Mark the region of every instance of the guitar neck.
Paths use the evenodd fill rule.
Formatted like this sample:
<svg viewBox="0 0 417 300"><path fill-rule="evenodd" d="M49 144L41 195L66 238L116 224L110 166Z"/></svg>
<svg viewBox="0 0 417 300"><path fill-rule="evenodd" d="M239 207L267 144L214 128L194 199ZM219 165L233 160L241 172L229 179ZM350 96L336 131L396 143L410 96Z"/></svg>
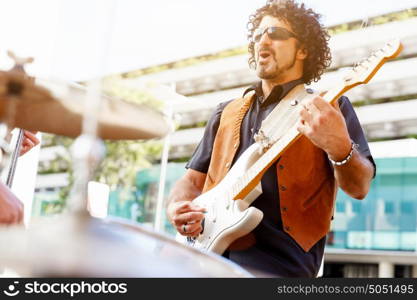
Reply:
<svg viewBox="0 0 417 300"><path fill-rule="evenodd" d="M302 135L298 132L296 124L277 141L252 165L242 177L238 179L231 189L232 193L232 199L236 200L245 198L248 193L257 185L266 171L276 162L283 152L295 142ZM324 95L323 98L327 103L334 103L344 93L352 87L347 88L343 82L339 82Z"/></svg>

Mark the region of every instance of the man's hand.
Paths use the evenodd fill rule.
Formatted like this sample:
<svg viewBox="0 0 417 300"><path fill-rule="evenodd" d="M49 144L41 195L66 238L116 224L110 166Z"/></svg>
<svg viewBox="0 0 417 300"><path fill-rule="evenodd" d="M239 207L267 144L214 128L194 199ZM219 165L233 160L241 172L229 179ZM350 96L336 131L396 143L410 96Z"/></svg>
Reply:
<svg viewBox="0 0 417 300"><path fill-rule="evenodd" d="M24 155L26 153L34 147L38 145L40 142L38 138L36 136L36 132L32 132L30 131L24 130L24 136L20 151L20 156Z"/></svg>
<svg viewBox="0 0 417 300"><path fill-rule="evenodd" d="M201 195L206 177L206 174L192 169L187 169L187 170L183 177L177 181L171 190L166 212L167 216L169 220L181 235L191 237L196 237L201 233L202 229L201 221L203 221L205 209L192 202L195 198Z"/></svg>
<svg viewBox="0 0 417 300"><path fill-rule="evenodd" d="M333 106L325 101L322 97L316 97L304 104L300 114L300 121L298 125L298 130L307 137L318 147L324 150L333 161L341 161L347 157L351 150L352 145L344 117L341 112L337 100ZM346 193L353 198L362 199L367 195L373 175L374 168L370 161L355 150L351 159L348 164L334 167L334 174L339 187Z"/></svg>
<svg viewBox="0 0 417 300"><path fill-rule="evenodd" d="M190 201L179 201L170 203L167 208L167 215L171 222L179 233L184 236L191 237L195 237L199 235L203 229L201 222L204 216L205 209L194 204Z"/></svg>
<svg viewBox="0 0 417 300"><path fill-rule="evenodd" d="M317 96L303 104L303 107L300 112L300 121L298 125L298 131L308 137L314 145L324 150L333 161L342 161L349 153L351 149L351 142L344 117L340 110L337 100L334 105L334 106L327 102L320 96Z"/></svg>
<svg viewBox="0 0 417 300"><path fill-rule="evenodd" d="M0 182L0 224L4 224L8 225L21 223L23 219L23 205L21 201L11 192L7 186Z"/></svg>

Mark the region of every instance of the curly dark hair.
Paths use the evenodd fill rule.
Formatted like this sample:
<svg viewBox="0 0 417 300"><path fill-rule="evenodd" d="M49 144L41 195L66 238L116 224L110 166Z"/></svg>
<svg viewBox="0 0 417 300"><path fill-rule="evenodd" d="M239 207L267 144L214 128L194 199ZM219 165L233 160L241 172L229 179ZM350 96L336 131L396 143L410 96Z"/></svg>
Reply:
<svg viewBox="0 0 417 300"><path fill-rule="evenodd" d="M255 64L254 51L254 43L252 39L255 30L259 25L263 17L267 15L274 17L287 22L291 27L301 45L307 50L307 56L304 62L304 70L303 79L304 83L309 84L313 81L318 81L326 68L331 64L331 54L328 46L329 34L319 21L321 16L310 9L306 8L304 4L299 4L292 0L268 0L266 4L249 17L249 21L247 25L248 31L248 38L250 42L248 48L250 56L248 63L252 68Z"/></svg>

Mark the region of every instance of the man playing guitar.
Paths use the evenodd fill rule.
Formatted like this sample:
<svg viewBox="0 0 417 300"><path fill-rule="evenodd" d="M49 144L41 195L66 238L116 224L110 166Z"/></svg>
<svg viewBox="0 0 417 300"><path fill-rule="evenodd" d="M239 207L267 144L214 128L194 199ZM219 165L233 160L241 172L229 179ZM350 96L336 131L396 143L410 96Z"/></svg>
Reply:
<svg viewBox="0 0 417 300"><path fill-rule="evenodd" d="M256 274L279 277L316 277L322 260L326 235L330 227L337 187L353 198L363 199L367 194L376 169L364 135L350 101L344 95L332 106L319 95L302 104L298 129L303 135L297 142L291 145L279 159L263 175L261 182L263 193L251 204L263 212L264 216L260 224L248 235L238 240L230 246L225 256ZM329 36L319 21L319 15L304 6L291 0L279 1L270 1L249 17L249 65L255 69L260 82L246 91L242 98L253 92L247 108L233 109L241 98L219 104L208 123L202 140L187 165L186 174L177 182L172 190L167 210L167 216L180 234L189 237L197 237L203 229L204 210L191 201L218 183L218 174L227 171L254 141L254 136L258 131L262 122L286 94L301 84L308 84L319 79L325 68L329 66L331 58L328 42ZM219 164L229 155L233 159L224 165ZM233 130L238 134L238 143L231 143L231 139L236 137ZM229 127L224 125L226 119L231 121ZM231 146L221 148L221 144ZM313 92L307 88L307 93Z"/></svg>

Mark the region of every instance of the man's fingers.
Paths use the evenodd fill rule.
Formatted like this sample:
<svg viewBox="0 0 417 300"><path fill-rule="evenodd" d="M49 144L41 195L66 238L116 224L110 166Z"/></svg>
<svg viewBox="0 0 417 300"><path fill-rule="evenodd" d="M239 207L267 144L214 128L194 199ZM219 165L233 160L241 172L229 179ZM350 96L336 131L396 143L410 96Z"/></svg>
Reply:
<svg viewBox="0 0 417 300"><path fill-rule="evenodd" d="M36 137L35 133L25 130L24 133L24 138L21 147L20 152L20 156L25 154L26 153L31 149L36 146L40 143L39 139Z"/></svg>
<svg viewBox="0 0 417 300"><path fill-rule="evenodd" d="M198 226L196 230L192 232L191 232L189 236L192 237L197 237L202 231L202 226L200 226L202 225Z"/></svg>
<svg viewBox="0 0 417 300"><path fill-rule="evenodd" d="M336 101L332 103L332 106L340 113L342 113L340 108L339 101Z"/></svg>
<svg viewBox="0 0 417 300"><path fill-rule="evenodd" d="M10 224L13 217L10 213L6 212L3 212L0 217L0 224Z"/></svg>
<svg viewBox="0 0 417 300"><path fill-rule="evenodd" d="M40 142L38 138L36 136L36 132L33 132L25 130L24 133L24 137L25 135L26 140L30 140L34 145L38 145Z"/></svg>
<svg viewBox="0 0 417 300"><path fill-rule="evenodd" d="M320 114L320 110L319 109L312 101L308 101L304 106L312 116Z"/></svg>
<svg viewBox="0 0 417 300"><path fill-rule="evenodd" d="M302 107L304 108L300 110L300 114L301 120L310 123L312 119L312 115L311 114L305 106Z"/></svg>
<svg viewBox="0 0 417 300"><path fill-rule="evenodd" d="M8 224L12 225L13 224L21 224L23 220L24 212L24 207L22 203L21 202L17 202L19 203L16 203L16 207L15 207L13 212L10 215L10 216Z"/></svg>
<svg viewBox="0 0 417 300"><path fill-rule="evenodd" d="M297 130L302 134L306 136L308 136L309 132L310 132L310 128L308 124L305 122L303 121L305 120L300 120L297 124Z"/></svg>
<svg viewBox="0 0 417 300"><path fill-rule="evenodd" d="M311 102L317 109L321 111L325 111L329 109L329 103L327 102L321 97L315 96L311 101Z"/></svg>
<svg viewBox="0 0 417 300"><path fill-rule="evenodd" d="M201 232L202 231L202 227L200 223L195 223L193 224L184 224L180 226L177 226L177 230L181 235L190 237L194 237L198 236ZM185 228L185 232L184 230Z"/></svg>
<svg viewBox="0 0 417 300"><path fill-rule="evenodd" d="M190 201L184 201L184 202L179 204L179 206L175 209L176 214L181 214L187 212L193 211L198 212L203 212L207 211L205 209L194 204Z"/></svg>
<svg viewBox="0 0 417 300"><path fill-rule="evenodd" d="M205 215L201 212L188 212L178 215L176 215L173 220L176 226L182 225L183 224L197 222L201 221L204 217Z"/></svg>
<svg viewBox="0 0 417 300"><path fill-rule="evenodd" d="M19 155L21 156L28 152L34 145L32 144L33 145L27 144L30 142L25 142L25 143L21 145L20 151Z"/></svg>
<svg viewBox="0 0 417 300"><path fill-rule="evenodd" d="M19 211L10 212L1 216L0 221L1 224L10 225L17 224L21 224L23 220L23 210L17 210Z"/></svg>
<svg viewBox="0 0 417 300"><path fill-rule="evenodd" d="M20 204L20 208L18 212L17 217L16 223L20 224L21 223L23 222L24 214L24 205L22 204Z"/></svg>
<svg viewBox="0 0 417 300"><path fill-rule="evenodd" d="M26 139L22 142L22 148L29 149L35 146L35 143L33 141Z"/></svg>

